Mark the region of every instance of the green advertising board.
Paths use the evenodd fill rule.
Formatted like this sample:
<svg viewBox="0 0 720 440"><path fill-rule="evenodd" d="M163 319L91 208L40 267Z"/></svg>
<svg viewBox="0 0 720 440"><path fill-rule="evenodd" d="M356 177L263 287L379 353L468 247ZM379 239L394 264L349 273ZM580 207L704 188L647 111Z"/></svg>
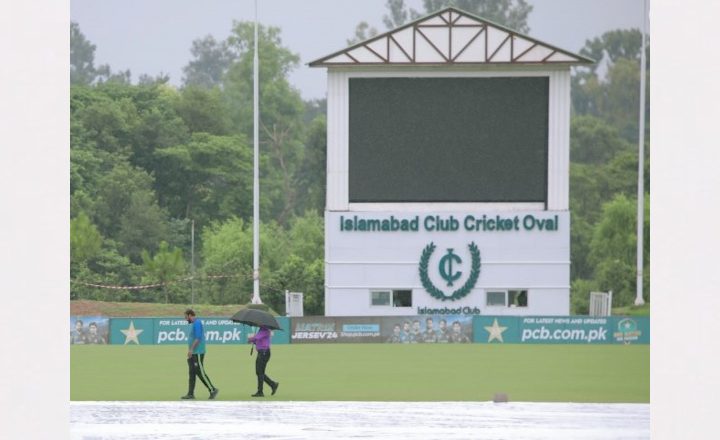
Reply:
<svg viewBox="0 0 720 440"><path fill-rule="evenodd" d="M147 345L154 344L156 339L155 334L154 318L110 318L110 330L109 334L110 338L110 344L130 345Z"/></svg>
<svg viewBox="0 0 720 440"><path fill-rule="evenodd" d="M110 318L110 344L129 345L162 345L187 344L190 326L184 318L174 317L165 317L161 318ZM200 317L203 323L207 344L247 344L248 333L254 333L257 328L233 322L229 319L213 317L204 318ZM273 331L272 344L284 344L289 343L289 317L276 317L278 322L285 331Z"/></svg>
<svg viewBox="0 0 720 440"><path fill-rule="evenodd" d="M578 316L531 316L527 317L507 316L475 316L473 323L474 342L478 343L545 344L650 344L650 328L649 317L600 317Z"/></svg>

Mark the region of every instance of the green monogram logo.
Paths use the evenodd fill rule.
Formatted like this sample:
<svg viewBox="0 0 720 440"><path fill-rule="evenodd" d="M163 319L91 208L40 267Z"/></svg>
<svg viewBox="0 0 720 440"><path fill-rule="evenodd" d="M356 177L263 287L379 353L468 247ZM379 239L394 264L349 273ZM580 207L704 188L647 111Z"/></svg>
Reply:
<svg viewBox="0 0 720 440"><path fill-rule="evenodd" d="M445 281L447 281L447 286L453 286L453 281L456 281L463 273L459 271L453 274L453 262L462 263L461 258L457 255L453 253L453 248L447 248L447 254L443 257L442 257L439 263L439 270L440 274Z"/></svg>
<svg viewBox="0 0 720 440"><path fill-rule="evenodd" d="M425 247L422 253L419 266L419 273L423 286L430 295L439 300L446 301L448 300L453 301L463 298L470 292L475 285L479 276L481 259L477 245L473 242L468 245L468 248L472 257L471 268L470 274L466 282L458 289L447 295L433 284L428 275L428 267L430 258L436 247L437 246L432 242ZM448 248L448 252L440 260L438 267L439 272L441 276L450 286L461 277L462 271L453 272L453 264L462 264L462 259L456 254L454 254L452 248Z"/></svg>

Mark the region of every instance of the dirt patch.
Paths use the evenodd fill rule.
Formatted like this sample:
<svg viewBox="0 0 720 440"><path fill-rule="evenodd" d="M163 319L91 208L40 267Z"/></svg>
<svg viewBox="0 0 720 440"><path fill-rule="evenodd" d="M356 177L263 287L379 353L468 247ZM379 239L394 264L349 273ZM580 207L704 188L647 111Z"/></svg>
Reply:
<svg viewBox="0 0 720 440"><path fill-rule="evenodd" d="M184 311L190 305L178 304L142 303L120 302L107 302L87 300L75 300L70 302L70 312L71 316L97 316L120 317L146 317L169 316L182 316ZM192 307L200 316L229 317L241 309L245 308L245 305L196 305ZM275 314L271 309L271 313Z"/></svg>

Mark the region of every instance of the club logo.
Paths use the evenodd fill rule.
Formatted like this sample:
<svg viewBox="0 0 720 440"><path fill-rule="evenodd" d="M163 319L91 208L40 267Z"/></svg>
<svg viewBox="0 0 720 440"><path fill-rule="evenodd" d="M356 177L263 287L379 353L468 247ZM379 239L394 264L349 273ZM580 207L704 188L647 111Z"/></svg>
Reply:
<svg viewBox="0 0 720 440"><path fill-rule="evenodd" d="M473 241L468 246L469 251L472 258L470 270L470 274L466 282L458 289L448 295L434 285L428 274L429 262L431 256L436 248L435 244L432 242L425 247L422 253L419 266L419 273L423 286L430 295L439 300L446 301L448 300L453 301L463 298L470 292L475 285L479 276L481 259L478 248ZM446 254L439 260L438 269L440 275L447 283L447 287L452 287L454 283L461 277L463 272L456 268L462 264L462 258L458 255L453 253L454 249L448 248Z"/></svg>
<svg viewBox="0 0 720 440"><path fill-rule="evenodd" d="M447 286L449 287L453 286L453 282L457 280L462 274L461 270L453 274L453 262L460 264L462 263L462 259L457 255L453 253L453 248L448 248L445 256L441 258L439 265L439 270L440 274L445 281L447 281Z"/></svg>

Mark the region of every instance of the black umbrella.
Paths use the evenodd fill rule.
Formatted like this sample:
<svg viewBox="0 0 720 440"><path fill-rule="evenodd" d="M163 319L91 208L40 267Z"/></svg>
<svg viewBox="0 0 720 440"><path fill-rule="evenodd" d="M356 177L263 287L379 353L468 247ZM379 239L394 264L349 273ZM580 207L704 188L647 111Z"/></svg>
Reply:
<svg viewBox="0 0 720 440"><path fill-rule="evenodd" d="M232 321L258 327L266 327L270 329L282 330L282 329L274 316L267 312L256 309L243 309L236 313L231 318Z"/></svg>

